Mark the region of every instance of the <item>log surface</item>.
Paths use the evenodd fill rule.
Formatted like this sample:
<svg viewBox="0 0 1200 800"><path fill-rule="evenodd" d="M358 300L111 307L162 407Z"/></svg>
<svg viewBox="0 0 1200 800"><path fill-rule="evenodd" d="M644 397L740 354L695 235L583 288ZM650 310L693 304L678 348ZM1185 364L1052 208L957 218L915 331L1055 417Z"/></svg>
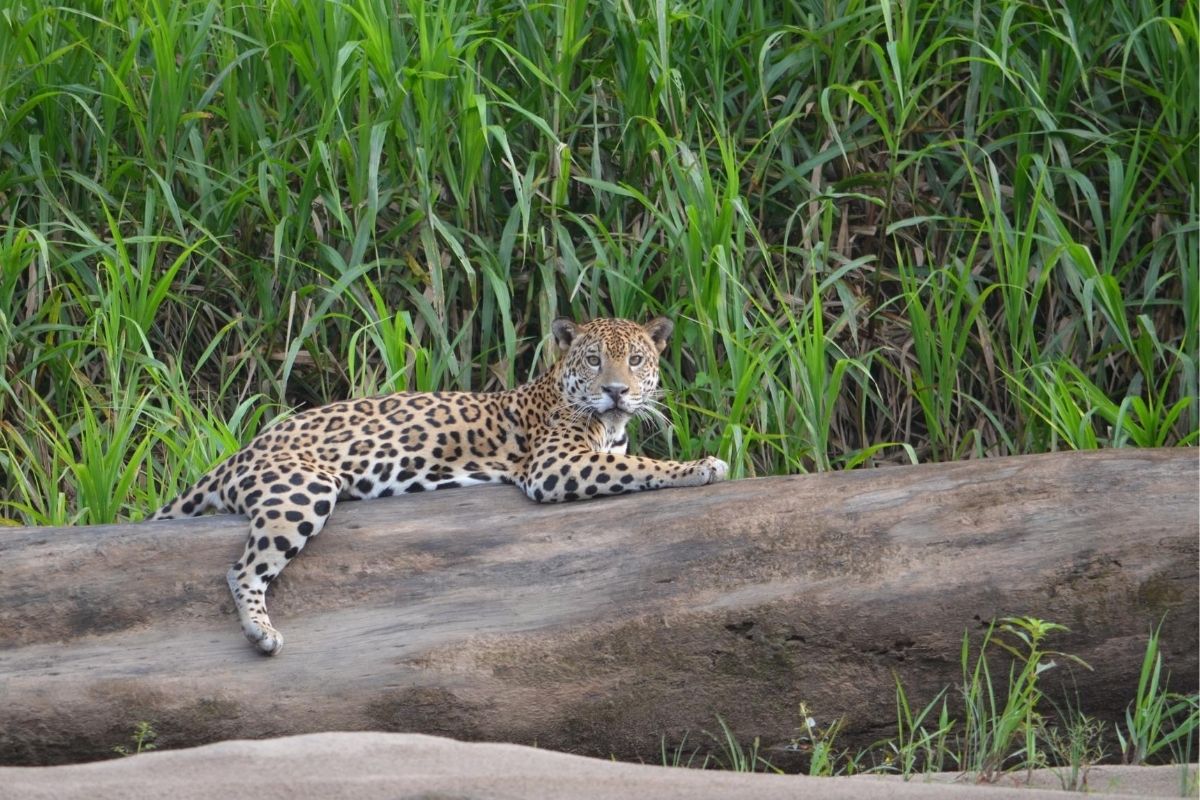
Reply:
<svg viewBox="0 0 1200 800"><path fill-rule="evenodd" d="M893 671L918 706L958 679L961 636L1002 615L1032 615L1071 627L1049 645L1090 662L1093 672L1062 666L1045 674L1086 711L1115 720L1132 697L1148 631L1164 617L1163 642L1173 690L1197 688L1198 460L1195 450L1178 449L1059 454L821 475L767 478L555 506L536 506L510 487L483 487L339 505L329 525L275 583L269 609L287 641L279 657L263 658L242 636L223 577L245 540L246 522L235 516L99 527L0 530L0 764L48 764L107 757L140 720L152 721L163 747L331 730L409 731L657 761L660 742L714 728L719 713L736 733L782 748L797 734L801 700L821 724L843 716L845 742L869 742L895 724Z"/></svg>

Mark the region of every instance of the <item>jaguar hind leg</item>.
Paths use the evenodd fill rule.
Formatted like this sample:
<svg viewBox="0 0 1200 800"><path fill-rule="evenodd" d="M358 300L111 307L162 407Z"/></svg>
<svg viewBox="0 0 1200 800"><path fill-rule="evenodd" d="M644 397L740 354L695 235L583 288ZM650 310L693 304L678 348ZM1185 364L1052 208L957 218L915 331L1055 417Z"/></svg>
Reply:
<svg viewBox="0 0 1200 800"><path fill-rule="evenodd" d="M337 502L339 482L335 476L304 465L279 464L263 469L257 487L245 495L243 512L250 518L250 534L242 555L228 572L227 580L235 601L245 636L266 655L276 655L283 646L283 636L271 623L266 606L266 593L269 585L302 549L310 538L320 533Z"/></svg>

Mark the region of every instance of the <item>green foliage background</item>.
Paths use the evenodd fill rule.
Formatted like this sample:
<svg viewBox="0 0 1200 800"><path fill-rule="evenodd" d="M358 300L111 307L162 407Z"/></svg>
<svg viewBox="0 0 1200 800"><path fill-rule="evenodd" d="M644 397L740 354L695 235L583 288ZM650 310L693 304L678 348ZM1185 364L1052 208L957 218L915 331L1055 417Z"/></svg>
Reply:
<svg viewBox="0 0 1200 800"><path fill-rule="evenodd" d="M86 0L65 6L9 0L0 13L0 519L47 525L140 517L287 409L359 393L407 389L511 387L537 371L553 317L672 315L678 333L663 362L671 431L644 431L642 449L664 456L723 455L738 476L1104 446L1194 444L1198 435L1197 2L912 0L501 2Z"/></svg>

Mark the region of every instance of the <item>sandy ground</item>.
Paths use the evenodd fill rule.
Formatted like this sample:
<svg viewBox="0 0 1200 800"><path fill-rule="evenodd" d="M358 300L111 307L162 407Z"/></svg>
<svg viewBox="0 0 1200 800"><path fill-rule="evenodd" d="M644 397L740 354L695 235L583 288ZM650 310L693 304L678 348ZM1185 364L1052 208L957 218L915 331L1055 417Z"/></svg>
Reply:
<svg viewBox="0 0 1200 800"><path fill-rule="evenodd" d="M1186 779L1180 766L1135 767L1119 766L1096 766L1089 770L1081 792L1066 792L1062 790L1063 780L1069 777L1069 770L1046 769L1036 770L1030 775L1022 772L1003 776L993 784L976 785L970 777L957 773L943 773L915 778L911 783L927 786L938 785L950 785L963 790L970 789L970 796L980 796L985 800L996 796L998 790L1018 790L1024 798L1049 796L1050 792L1063 800L1086 793L1088 797L1197 797L1197 764L1188 765ZM894 776L858 776L851 779L856 781L877 780L893 782L901 779Z"/></svg>
<svg viewBox="0 0 1200 800"><path fill-rule="evenodd" d="M1012 777L991 786L864 777L831 779L676 769L603 761L508 744L470 743L414 734L358 733L325 733L256 741L229 741L190 749L151 753L108 761L55 767L0 768L0 796L8 800L60 799L117 800L145 797L167 797L175 799L252 796L257 800L307 800L425 798L486 798L532 800L544 798L700 800L735 797L756 798L932 798L979 797L985 800L1067 798L1054 774L1035 775L1036 788L1020 788ZM1105 768L1092 770L1089 797L1179 797L1179 767Z"/></svg>

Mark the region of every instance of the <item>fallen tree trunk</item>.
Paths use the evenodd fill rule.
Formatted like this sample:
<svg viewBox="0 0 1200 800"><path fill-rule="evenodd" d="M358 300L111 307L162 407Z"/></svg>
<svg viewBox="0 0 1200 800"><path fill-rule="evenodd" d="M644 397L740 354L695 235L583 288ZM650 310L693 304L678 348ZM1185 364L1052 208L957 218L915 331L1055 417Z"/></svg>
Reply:
<svg viewBox="0 0 1200 800"><path fill-rule="evenodd" d="M1032 615L1071 627L1048 644L1090 662L1093 672L1061 666L1044 674L1047 694L1113 720L1132 697L1148 632L1163 619L1164 656L1176 690L1195 690L1197 671L1197 451L1178 449L1064 454L746 481L549 507L531 504L510 487L484 487L341 505L327 528L276 582L270 611L288 641L279 657L264 658L242 638L223 575L241 549L246 523L235 517L67 529L17 529L0 532L0 764L47 764L107 757L140 720L153 722L162 747L327 730L392 730L531 744L578 753L657 760L660 742L714 727L717 713L738 733L781 746L796 736L801 700L821 724L844 716L843 743L870 741L895 724L893 671L904 682L911 702L922 705L958 678L961 637L1004 615Z"/></svg>

